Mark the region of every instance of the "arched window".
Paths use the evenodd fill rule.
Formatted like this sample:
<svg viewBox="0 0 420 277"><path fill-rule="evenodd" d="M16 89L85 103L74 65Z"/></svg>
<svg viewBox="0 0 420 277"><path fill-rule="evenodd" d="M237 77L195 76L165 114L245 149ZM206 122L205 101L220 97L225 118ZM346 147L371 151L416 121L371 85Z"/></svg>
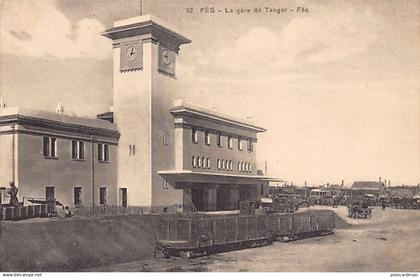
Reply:
<svg viewBox="0 0 420 277"><path fill-rule="evenodd" d="M197 156L197 167L200 168L201 166L201 160L199 156Z"/></svg>
<svg viewBox="0 0 420 277"><path fill-rule="evenodd" d="M221 168L221 163L220 159L217 159L217 169L220 170Z"/></svg>
<svg viewBox="0 0 420 277"><path fill-rule="evenodd" d="M204 157L202 157L202 167L205 168L206 168L206 158Z"/></svg>
<svg viewBox="0 0 420 277"><path fill-rule="evenodd" d="M252 172L252 164L250 162L249 167L249 171Z"/></svg>
<svg viewBox="0 0 420 277"><path fill-rule="evenodd" d="M206 166L209 170L211 167L211 161L209 157L207 157L207 162Z"/></svg>
<svg viewBox="0 0 420 277"><path fill-rule="evenodd" d="M195 169L196 165L196 161L195 156L192 156L192 167L194 167Z"/></svg>
<svg viewBox="0 0 420 277"><path fill-rule="evenodd" d="M241 164L238 160L238 169L239 173L241 171L240 164Z"/></svg>
<svg viewBox="0 0 420 277"><path fill-rule="evenodd" d="M222 170L225 170L226 162L226 161L222 159Z"/></svg>

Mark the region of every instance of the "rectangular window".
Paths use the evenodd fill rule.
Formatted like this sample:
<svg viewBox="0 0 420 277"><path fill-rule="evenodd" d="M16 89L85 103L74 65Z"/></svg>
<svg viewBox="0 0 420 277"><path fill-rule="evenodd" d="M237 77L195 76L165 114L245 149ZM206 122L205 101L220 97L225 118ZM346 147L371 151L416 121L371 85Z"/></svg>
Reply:
<svg viewBox="0 0 420 277"><path fill-rule="evenodd" d="M83 141L79 141L79 145L78 149L79 147L78 155L78 159L82 159L81 160L85 158L84 149L84 143Z"/></svg>
<svg viewBox="0 0 420 277"><path fill-rule="evenodd" d="M77 141L74 141L73 139L72 144L72 159L77 159L77 151L78 153L77 148Z"/></svg>
<svg viewBox="0 0 420 277"><path fill-rule="evenodd" d="M238 138L238 148L241 152L243 149L243 143L241 138Z"/></svg>
<svg viewBox="0 0 420 277"><path fill-rule="evenodd" d="M230 136L228 136L228 148L232 149L233 147L233 138Z"/></svg>
<svg viewBox="0 0 420 277"><path fill-rule="evenodd" d="M100 196L99 203L101 205L106 205L107 188L105 187L100 187L99 190L99 198Z"/></svg>
<svg viewBox="0 0 420 277"><path fill-rule="evenodd" d="M222 146L221 143L221 134L219 131L217 134L217 146L221 147Z"/></svg>
<svg viewBox="0 0 420 277"><path fill-rule="evenodd" d="M104 147L104 161L109 161L109 146L105 144ZM135 145L133 145L133 155L135 155Z"/></svg>
<svg viewBox="0 0 420 277"><path fill-rule="evenodd" d="M56 138L50 137L43 137L43 153L44 157L56 157Z"/></svg>
<svg viewBox="0 0 420 277"><path fill-rule="evenodd" d="M74 187L74 204L75 206L79 206L82 205L82 197L81 199L82 188L80 187Z"/></svg>
<svg viewBox="0 0 420 277"><path fill-rule="evenodd" d="M109 146L106 144L98 144L98 161L103 162L105 162L109 161ZM130 146L130 152L133 151L131 145Z"/></svg>
<svg viewBox="0 0 420 277"><path fill-rule="evenodd" d="M56 157L56 138L51 138L50 141L51 142L50 147L51 152L50 155L52 157Z"/></svg>
<svg viewBox="0 0 420 277"><path fill-rule="evenodd" d="M44 157L48 157L50 154L50 138L48 137L43 137L43 153Z"/></svg>
<svg viewBox="0 0 420 277"><path fill-rule="evenodd" d="M264 194L264 184L260 184L260 193L262 197Z"/></svg>
<svg viewBox="0 0 420 277"><path fill-rule="evenodd" d="M192 142L194 143L198 143L198 135L197 130L193 128L192 131Z"/></svg>
<svg viewBox="0 0 420 277"><path fill-rule="evenodd" d="M72 159L75 160L84 160L85 158L84 142L83 141L79 141L73 140L72 143Z"/></svg>
<svg viewBox="0 0 420 277"><path fill-rule="evenodd" d="M205 143L206 145L210 145L210 132L206 131L205 134Z"/></svg>
<svg viewBox="0 0 420 277"><path fill-rule="evenodd" d="M251 138L248 138L248 151L252 152L253 150L253 142Z"/></svg>
<svg viewBox="0 0 420 277"><path fill-rule="evenodd" d="M103 161L103 144L98 144L98 161Z"/></svg>

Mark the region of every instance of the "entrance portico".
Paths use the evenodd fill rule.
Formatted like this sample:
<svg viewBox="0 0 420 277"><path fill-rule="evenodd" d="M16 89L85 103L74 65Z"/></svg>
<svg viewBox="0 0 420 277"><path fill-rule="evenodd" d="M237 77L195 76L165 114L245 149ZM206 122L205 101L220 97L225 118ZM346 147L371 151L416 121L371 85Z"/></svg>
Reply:
<svg viewBox="0 0 420 277"><path fill-rule="evenodd" d="M268 178L264 176L252 176L206 173L194 172L185 170L183 171L160 171L159 174L176 188L183 190L183 202L184 212L197 211L214 211L235 210L239 209L239 202L244 200L255 201L258 199L258 189L262 186L268 184Z"/></svg>

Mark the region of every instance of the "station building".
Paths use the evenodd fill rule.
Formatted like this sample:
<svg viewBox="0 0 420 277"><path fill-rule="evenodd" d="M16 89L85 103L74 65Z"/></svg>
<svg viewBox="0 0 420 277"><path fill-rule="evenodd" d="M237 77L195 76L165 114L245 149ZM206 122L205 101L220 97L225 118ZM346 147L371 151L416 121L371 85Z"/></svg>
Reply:
<svg viewBox="0 0 420 277"><path fill-rule="evenodd" d="M0 184L7 184L11 180L15 180L19 188L19 197L49 198L53 196L67 205L118 205L136 207L150 207L158 211L176 205L186 211L238 210L239 200L256 200L260 197L268 194L268 178L257 171L256 151L257 147L257 134L267 130L247 121L222 114L184 101L186 92L175 89L176 75L176 58L180 50L180 46L192 42L173 27L154 16L145 15L115 22L113 27L101 34L111 39L113 50L113 111L98 115L97 119L74 117L58 113L39 112L14 108L1 108L0 113L0 148L2 155L0 169Z"/></svg>

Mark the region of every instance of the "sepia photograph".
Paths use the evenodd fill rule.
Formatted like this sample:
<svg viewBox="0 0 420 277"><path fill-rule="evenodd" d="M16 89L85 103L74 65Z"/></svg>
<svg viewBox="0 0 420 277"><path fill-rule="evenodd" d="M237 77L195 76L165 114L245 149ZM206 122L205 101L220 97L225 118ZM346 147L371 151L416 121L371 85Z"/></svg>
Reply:
<svg viewBox="0 0 420 277"><path fill-rule="evenodd" d="M160 273L166 275L175 272L248 273L302 274L318 276L366 273L370 275L393 277L417 277L420 270L420 1L413 0L0 0L0 277L78 276Z"/></svg>

